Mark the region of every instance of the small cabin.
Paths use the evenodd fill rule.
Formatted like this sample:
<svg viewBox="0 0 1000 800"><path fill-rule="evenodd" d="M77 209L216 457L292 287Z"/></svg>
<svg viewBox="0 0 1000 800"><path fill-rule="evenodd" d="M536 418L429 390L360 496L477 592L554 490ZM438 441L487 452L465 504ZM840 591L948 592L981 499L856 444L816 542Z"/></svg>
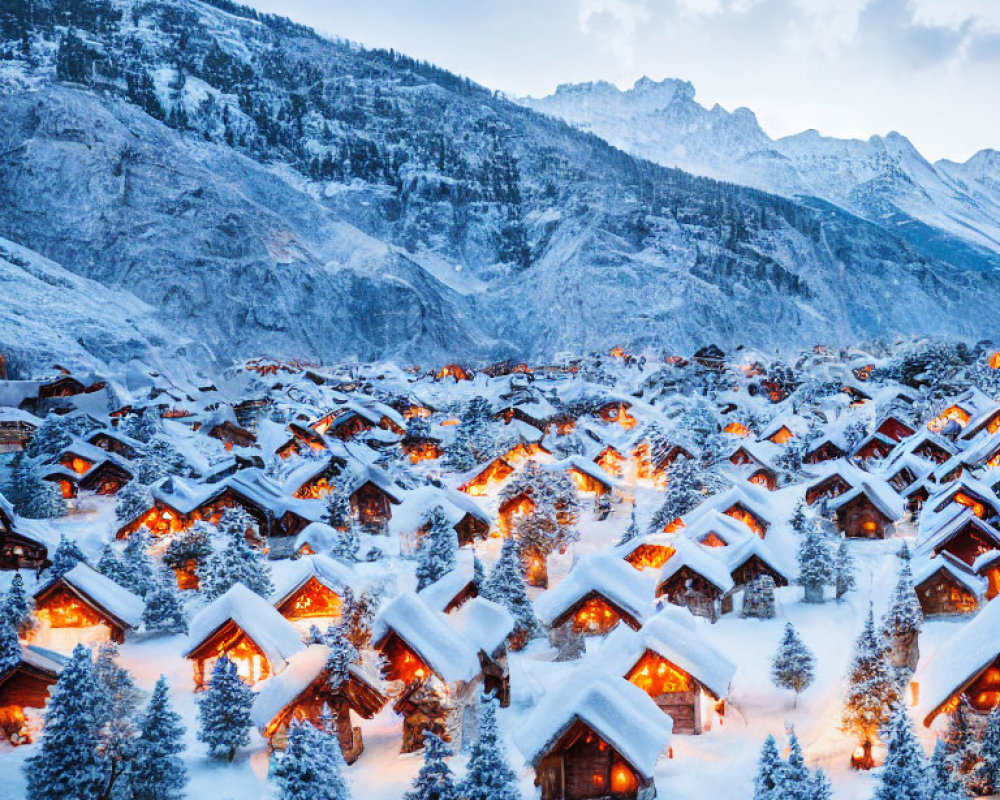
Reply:
<svg viewBox="0 0 1000 800"><path fill-rule="evenodd" d="M914 588L925 617L964 615L974 613L979 607L979 599L982 595L987 581L946 557L939 557L930 560L919 568L914 576Z"/></svg>
<svg viewBox="0 0 1000 800"><path fill-rule="evenodd" d="M728 613L734 608L732 594L735 587L728 569L722 561L706 552L698 544L678 541L676 553L662 568L655 591L656 597L661 597L672 604L684 607L697 616L703 616L715 622L721 614Z"/></svg>
<svg viewBox="0 0 1000 800"><path fill-rule="evenodd" d="M345 591L354 578L351 570L339 561L324 555L306 555L292 562L290 575L286 579L284 586L278 590L274 604L279 613L306 634L314 624L322 631L339 620Z"/></svg>
<svg viewBox="0 0 1000 800"><path fill-rule="evenodd" d="M133 473L117 460L107 459L98 463L77 481L77 485L80 489L94 492L100 495L114 495L133 479Z"/></svg>
<svg viewBox="0 0 1000 800"><path fill-rule="evenodd" d="M661 713L651 698L640 689L622 678L582 668L567 677L561 685L544 696L528 716L517 737L518 745L535 771L535 785L539 787L541 800L590 800L596 798L612 798L616 800L650 800L657 795L652 775L656 761L670 743L672 725L669 717Z"/></svg>
<svg viewBox="0 0 1000 800"><path fill-rule="evenodd" d="M1000 550L1000 533L991 525L984 522L971 510L964 510L951 518L925 538L926 546L932 550L934 555L947 554L963 564L970 566L982 555L989 552Z"/></svg>
<svg viewBox="0 0 1000 800"><path fill-rule="evenodd" d="M828 439L824 439L818 444L809 450L803 457L803 463L810 464L816 464L843 458L846 454L842 447Z"/></svg>
<svg viewBox="0 0 1000 800"><path fill-rule="evenodd" d="M838 473L834 472L807 487L805 495L805 502L811 506L824 499L830 500L851 491L852 485Z"/></svg>
<svg viewBox="0 0 1000 800"><path fill-rule="evenodd" d="M90 435L86 441L95 447L129 460L137 458L140 454L138 449L139 443L110 430L100 430Z"/></svg>
<svg viewBox="0 0 1000 800"><path fill-rule="evenodd" d="M388 490L369 479L364 481L351 492L349 498L353 514L360 524L374 532L383 532L392 515L392 506L400 503L401 497L397 492Z"/></svg>
<svg viewBox="0 0 1000 800"><path fill-rule="evenodd" d="M29 646L22 646L20 661L0 674L0 740L4 739L14 745L30 743L36 733L25 709L44 709L48 700L51 687L56 683L64 662L57 655Z"/></svg>
<svg viewBox="0 0 1000 800"><path fill-rule="evenodd" d="M71 652L77 644L89 645L112 641L120 644L124 642L126 633L140 626L144 609L143 599L115 583L105 576L83 563L79 563L61 577L46 584L34 594L35 616L37 623L28 636L32 644L61 652Z"/></svg>
<svg viewBox="0 0 1000 800"><path fill-rule="evenodd" d="M903 504L900 498L890 489L881 495L863 483L862 486L836 498L829 508L835 511L837 528L845 537L853 539L883 539L889 537L893 524L902 516Z"/></svg>
<svg viewBox="0 0 1000 800"><path fill-rule="evenodd" d="M754 533L761 538L764 538L769 527L769 522L760 515L751 510L744 503L736 502L723 511L724 514L742 522Z"/></svg>
<svg viewBox="0 0 1000 800"><path fill-rule="evenodd" d="M14 507L0 494L0 571L26 569L39 571L49 565L48 550L44 543L14 529Z"/></svg>
<svg viewBox="0 0 1000 800"><path fill-rule="evenodd" d="M248 684L253 685L283 670L289 658L303 649L300 632L263 598L238 582L225 593L211 602L192 619L189 629L189 644L184 656L192 662L195 687L197 691L203 690L209 681L216 661L224 655L235 664L238 675Z"/></svg>
<svg viewBox="0 0 1000 800"><path fill-rule="evenodd" d="M349 665L347 679L335 689L331 688L326 667L330 649L325 645L313 644L289 658L287 669L267 679L256 696L251 712L251 720L267 740L272 751L285 749L290 728L294 721L305 721L319 727L331 714L335 722L339 743L346 762L353 764L363 751L362 728L352 725L351 712L369 721L384 707L388 698L383 694L381 681L356 664Z"/></svg>
<svg viewBox="0 0 1000 800"><path fill-rule="evenodd" d="M227 450L236 447L245 448L254 447L257 441L256 437L253 433L242 428L233 422L226 420L212 427L208 434L211 437L223 442Z"/></svg>
<svg viewBox="0 0 1000 800"><path fill-rule="evenodd" d="M915 433L915 429L894 415L889 415L880 421L874 432L892 440L897 443L907 438Z"/></svg>

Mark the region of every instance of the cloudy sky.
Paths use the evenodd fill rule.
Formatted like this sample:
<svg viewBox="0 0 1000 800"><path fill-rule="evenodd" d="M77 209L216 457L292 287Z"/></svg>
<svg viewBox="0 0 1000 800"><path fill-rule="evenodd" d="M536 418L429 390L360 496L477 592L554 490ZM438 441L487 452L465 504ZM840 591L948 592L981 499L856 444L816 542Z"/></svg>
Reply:
<svg viewBox="0 0 1000 800"><path fill-rule="evenodd" d="M926 157L963 160L980 148L1000 146L1000 0L250 0L259 9L281 13L331 34L372 46L389 47L428 60L510 94L539 96L550 93L560 83L604 79L626 88L640 76L684 78L694 83L701 104L753 108L766 132L777 137L813 127L828 135L863 137L896 129L910 137Z"/></svg>

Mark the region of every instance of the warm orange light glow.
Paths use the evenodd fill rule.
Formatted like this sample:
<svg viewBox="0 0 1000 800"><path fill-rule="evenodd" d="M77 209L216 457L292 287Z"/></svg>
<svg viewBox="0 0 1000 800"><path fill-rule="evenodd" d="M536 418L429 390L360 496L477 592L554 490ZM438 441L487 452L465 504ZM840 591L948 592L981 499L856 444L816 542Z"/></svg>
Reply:
<svg viewBox="0 0 1000 800"><path fill-rule="evenodd" d="M982 518L985 513L985 508L983 504L975 500L962 492L957 492L954 498L955 502L966 507L970 508L977 517Z"/></svg>
<svg viewBox="0 0 1000 800"><path fill-rule="evenodd" d="M638 781L634 773L627 766L617 761L612 768L611 779L611 789L614 793L621 794L632 794L638 790Z"/></svg>
<svg viewBox="0 0 1000 800"><path fill-rule="evenodd" d="M988 423L986 429L988 433L993 434L1000 430L1000 413Z"/></svg>
<svg viewBox="0 0 1000 800"><path fill-rule="evenodd" d="M441 451L436 442L426 441L406 445L405 450L411 462L415 464L423 461L434 460L440 457Z"/></svg>
<svg viewBox="0 0 1000 800"><path fill-rule="evenodd" d="M62 497L65 499L72 499L75 495L75 487L73 483L67 480L60 480L59 485Z"/></svg>
<svg viewBox="0 0 1000 800"><path fill-rule="evenodd" d="M787 427L783 426L767 438L772 442L778 444L785 444L794 438L794 434Z"/></svg>
<svg viewBox="0 0 1000 800"><path fill-rule="evenodd" d="M450 418L439 422L442 427L456 426L456 425L460 424L460 419L456 418Z"/></svg>
<svg viewBox="0 0 1000 800"><path fill-rule="evenodd" d="M310 577L300 589L280 606L279 610L282 615L291 621L318 617L338 619L341 613L342 599L338 594L321 583L314 577Z"/></svg>
<svg viewBox="0 0 1000 800"><path fill-rule="evenodd" d="M465 370L459 366L454 364L450 364L441 368L436 375L436 380L441 380L447 377L452 377L456 382L464 380L471 380L471 378Z"/></svg>
<svg viewBox="0 0 1000 800"><path fill-rule="evenodd" d="M743 424L736 422L730 422L723 430L724 433L730 434L741 438L749 436L749 429Z"/></svg>
<svg viewBox="0 0 1000 800"><path fill-rule="evenodd" d="M626 557L626 561L637 569L654 568L659 569L677 552L673 547L666 545L642 544Z"/></svg>
<svg viewBox="0 0 1000 800"><path fill-rule="evenodd" d="M605 422L616 423L626 430L632 430L637 424L637 420L629 412L625 404L615 404L606 407L600 411L600 416Z"/></svg>
<svg viewBox="0 0 1000 800"><path fill-rule="evenodd" d="M64 593L56 600L36 609L35 614L43 627L60 628L85 628L103 624L105 620L91 607L76 598Z"/></svg>
<svg viewBox="0 0 1000 800"><path fill-rule="evenodd" d="M402 413L403 417L408 420L416 418L425 418L431 416L432 413L430 409L423 406L412 405L406 408Z"/></svg>
<svg viewBox="0 0 1000 800"><path fill-rule="evenodd" d="M712 532L701 538L700 543L705 546L715 548L722 547L726 547L728 544L713 532Z"/></svg>
<svg viewBox="0 0 1000 800"><path fill-rule="evenodd" d="M196 570L197 565L195 559L190 559L182 565L174 569L178 590L193 590L199 588L200 582Z"/></svg>
<svg viewBox="0 0 1000 800"><path fill-rule="evenodd" d="M939 432L945 429L951 420L955 422L963 429L971 419L971 415L963 409L957 406L952 406L927 423L927 428L933 432Z"/></svg>
<svg viewBox="0 0 1000 800"><path fill-rule="evenodd" d="M682 519L678 517L674 520L666 525L663 529L665 533L675 533L683 529L685 525Z"/></svg>
<svg viewBox="0 0 1000 800"><path fill-rule="evenodd" d="M667 693L693 691L694 683L689 674L655 652L647 650L626 676L628 680L654 698Z"/></svg>
<svg viewBox="0 0 1000 800"><path fill-rule="evenodd" d="M625 459L618 451L611 447L607 447L596 459L597 464L608 473L620 476L622 474L622 470Z"/></svg>
<svg viewBox="0 0 1000 800"><path fill-rule="evenodd" d="M878 528L878 524L875 520L868 519L863 522L861 526L863 530L870 533L875 532Z"/></svg>
<svg viewBox="0 0 1000 800"><path fill-rule="evenodd" d="M610 356L616 358L624 358L628 355L623 347L617 346L608 351Z"/></svg>
<svg viewBox="0 0 1000 800"><path fill-rule="evenodd" d="M764 539L765 530L758 520L747 510L736 504L725 512L725 514L742 522L756 534Z"/></svg>
<svg viewBox="0 0 1000 800"><path fill-rule="evenodd" d="M324 476L303 485L294 493L294 497L301 499L321 499L327 497L334 488Z"/></svg>
<svg viewBox="0 0 1000 800"><path fill-rule="evenodd" d="M989 357L989 366L994 369L1000 369L1000 352L993 352Z"/></svg>
<svg viewBox="0 0 1000 800"><path fill-rule="evenodd" d="M619 622L619 614L602 599L598 597L592 597L584 602L574 615L573 622L573 630L580 633L594 634L595 633L602 634L607 632Z"/></svg>

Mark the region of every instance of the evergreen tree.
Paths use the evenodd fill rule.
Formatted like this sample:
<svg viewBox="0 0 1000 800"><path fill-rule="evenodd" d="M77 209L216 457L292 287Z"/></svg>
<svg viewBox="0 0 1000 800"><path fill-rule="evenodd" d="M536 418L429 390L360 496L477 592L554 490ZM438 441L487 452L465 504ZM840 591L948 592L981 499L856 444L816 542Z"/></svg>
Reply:
<svg viewBox="0 0 1000 800"><path fill-rule="evenodd" d="M168 573L162 572L154 583L154 587L146 596L142 620L146 631L152 631L172 633L187 633L188 627L186 619L175 581Z"/></svg>
<svg viewBox="0 0 1000 800"><path fill-rule="evenodd" d="M637 538L641 535L637 522L635 505L633 504L631 511L629 526L623 532L618 543L620 546Z"/></svg>
<svg viewBox="0 0 1000 800"><path fill-rule="evenodd" d="M442 508L436 506L431 512L425 524L427 531L421 538L418 550L418 564L416 569L417 587L418 591L435 582L456 568L458 544L457 535Z"/></svg>
<svg viewBox="0 0 1000 800"><path fill-rule="evenodd" d="M667 470L667 483L663 505L653 514L650 525L650 531L661 531L676 520L693 510L705 500L711 488L709 479L693 459L678 455Z"/></svg>
<svg viewBox="0 0 1000 800"><path fill-rule="evenodd" d="M798 534L805 534L812 526L811 521L807 515L805 509L805 503L801 498L796 504L790 521L790 525L793 531Z"/></svg>
<svg viewBox="0 0 1000 800"><path fill-rule="evenodd" d="M327 496L324 522L339 531L347 531L353 526L354 518L349 496L344 489L335 489Z"/></svg>
<svg viewBox="0 0 1000 800"><path fill-rule="evenodd" d="M222 595L238 582L255 592L263 597L268 597L273 590L269 567L261 554L249 546L243 533L237 531L228 533L222 548L210 556L198 571L200 585L205 597L210 600Z"/></svg>
<svg viewBox="0 0 1000 800"><path fill-rule="evenodd" d="M270 776L279 788L278 800L349 800L351 795L344 774L344 760L337 737L326 730L320 730L308 722L294 721L291 726L285 750L275 754Z"/></svg>
<svg viewBox="0 0 1000 800"><path fill-rule="evenodd" d="M459 800L452 772L445 760L453 754L443 739L429 731L425 731L423 738L424 762L415 779L411 790L405 794L403 800Z"/></svg>
<svg viewBox="0 0 1000 800"><path fill-rule="evenodd" d="M977 775L980 791L985 794L996 794L1000 789L1000 707L996 707L990 714L980 744L979 753L980 761L977 771Z"/></svg>
<svg viewBox="0 0 1000 800"><path fill-rule="evenodd" d="M473 553L473 582L478 594L482 594L486 579L484 566L477 553Z"/></svg>
<svg viewBox="0 0 1000 800"><path fill-rule="evenodd" d="M787 623L783 637L772 663L772 681L777 687L794 690L796 706L798 694L813 683L814 675L815 656L802 641L791 623Z"/></svg>
<svg viewBox="0 0 1000 800"><path fill-rule="evenodd" d="M471 436L467 425L463 421L455 429L455 434L450 443L446 445L441 465L450 472L463 473L472 469L477 463L473 452Z"/></svg>
<svg viewBox="0 0 1000 800"><path fill-rule="evenodd" d="M789 788L789 800L812 800L808 793L812 777L808 768L805 763L804 757L801 746L795 733L792 729L789 733L789 753L785 769L785 775L784 779Z"/></svg>
<svg viewBox="0 0 1000 800"><path fill-rule="evenodd" d="M754 791L753 800L784 800L787 796L785 765L782 760L775 740L772 735L768 735L762 748L754 783Z"/></svg>
<svg viewBox="0 0 1000 800"><path fill-rule="evenodd" d="M977 769L980 763L980 733L972 721L976 715L969 705L967 700L963 695L952 714L943 738L944 748L944 758L953 778L960 783L967 792L974 788Z"/></svg>
<svg viewBox="0 0 1000 800"><path fill-rule="evenodd" d="M364 593L356 594L350 587L346 587L342 599L341 614L336 626L336 631L346 639L359 652L368 647L371 643L372 627L375 615L375 603L371 595Z"/></svg>
<svg viewBox="0 0 1000 800"><path fill-rule="evenodd" d="M24 631L30 627L31 621L31 605L24 587L24 581L20 573L16 572L13 577L11 583L0 604L0 617L9 619L17 630Z"/></svg>
<svg viewBox="0 0 1000 800"><path fill-rule="evenodd" d="M351 665L359 663L359 655L358 650L352 642L348 640L343 631L331 628L324 637L324 642L330 649L326 664L327 683L335 693L349 677L349 669Z"/></svg>
<svg viewBox="0 0 1000 800"><path fill-rule="evenodd" d="M134 521L151 508L153 504L153 500L149 487L133 479L120 489L115 496L115 515L118 522L123 525Z"/></svg>
<svg viewBox="0 0 1000 800"><path fill-rule="evenodd" d="M854 564L847 545L846 539L841 539L837 549L834 566L834 579L836 599L840 600L845 594L855 588L856 582Z"/></svg>
<svg viewBox="0 0 1000 800"><path fill-rule="evenodd" d="M248 542L261 542L259 527L255 519L241 506L225 509L220 518L217 527L220 534L227 534L235 538L241 537Z"/></svg>
<svg viewBox="0 0 1000 800"><path fill-rule="evenodd" d="M361 546L361 540L357 522L349 517L344 528L338 528L339 536L334 542L330 550L330 556L346 564L353 564L359 561L359 553Z"/></svg>
<svg viewBox="0 0 1000 800"><path fill-rule="evenodd" d="M125 587L127 579L124 569L115 551L113 545L107 544L103 549L99 560L96 569L106 577L121 586Z"/></svg>
<svg viewBox="0 0 1000 800"><path fill-rule="evenodd" d="M803 800L833 800L833 791L831 783L825 772L818 767L813 773L809 784L802 795Z"/></svg>
<svg viewBox="0 0 1000 800"><path fill-rule="evenodd" d="M105 785L105 773L98 750L101 719L98 711L103 705L103 692L94 674L90 653L84 646L78 645L59 677L45 711L43 734L38 752L25 761L28 800L81 800L100 797Z"/></svg>
<svg viewBox="0 0 1000 800"><path fill-rule="evenodd" d="M506 607L515 619L516 629L522 636L529 637L538 629L538 622L527 594L522 562L517 553L516 543L510 537L503 541L500 556L493 568L485 584L483 596Z"/></svg>
<svg viewBox="0 0 1000 800"><path fill-rule="evenodd" d="M912 723L904 707L897 703L889 719L885 740L888 752L878 776L873 800L927 800L926 793L924 755L914 732Z"/></svg>
<svg viewBox="0 0 1000 800"><path fill-rule="evenodd" d="M186 749L183 741L184 731L180 715L172 709L165 677L161 676L155 686L149 702L140 722L134 763L130 781L130 800L182 800L187 779L187 771L180 754Z"/></svg>
<svg viewBox="0 0 1000 800"><path fill-rule="evenodd" d="M19 453L12 465L9 483L9 498L17 514L30 519L49 519L65 516L67 512L67 507L59 486L54 482L43 480L41 476L41 465Z"/></svg>
<svg viewBox="0 0 1000 800"><path fill-rule="evenodd" d="M174 570L187 569L193 565L196 574L202 573L205 569L205 565L213 552L211 537L217 531L214 527L202 521L198 521L184 532L171 538L163 554L163 560L164 564Z"/></svg>
<svg viewBox="0 0 1000 800"><path fill-rule="evenodd" d="M947 762L946 746L942 740L937 740L931 759L928 763L926 776L928 793L928 800L970 800L971 795L961 782L957 780Z"/></svg>
<svg viewBox="0 0 1000 800"><path fill-rule="evenodd" d="M249 743L250 715L254 694L248 685L244 683L237 673L236 665L224 655L216 661L208 688L198 696L198 713L200 725L198 740L206 744L213 755L223 754L232 762L239 747Z"/></svg>
<svg viewBox="0 0 1000 800"><path fill-rule="evenodd" d="M804 600L809 603L819 603L823 601L824 587L833 581L835 576L833 560L828 544L817 526L813 524L807 528L800 542L798 553L799 576L798 583L804 587Z"/></svg>
<svg viewBox="0 0 1000 800"><path fill-rule="evenodd" d="M18 636L18 629L13 619L5 613L0 616L0 676L4 675L7 671L17 666L21 660L21 648Z"/></svg>
<svg viewBox="0 0 1000 800"><path fill-rule="evenodd" d="M123 586L143 598L154 587L154 575L153 566L148 553L150 537L146 528L141 528L127 537L122 553L121 563Z"/></svg>
<svg viewBox="0 0 1000 800"><path fill-rule="evenodd" d="M458 795L464 800L521 800L517 786L517 776L509 765L499 734L496 717L497 702L494 698L482 695L479 702L478 733L472 747L465 777L458 786Z"/></svg>
<svg viewBox="0 0 1000 800"><path fill-rule="evenodd" d="M49 576L53 581L73 569L78 563L86 563L83 553L76 543L61 535L49 569Z"/></svg>
<svg viewBox="0 0 1000 800"><path fill-rule="evenodd" d="M846 732L856 735L861 743L874 741L892 706L898 700L899 692L895 673L887 659L886 646L876 632L873 613L870 609L865 624L856 643L852 660L847 676L847 688L841 726Z"/></svg>
<svg viewBox="0 0 1000 800"><path fill-rule="evenodd" d="M919 654L917 648L918 636L923 624L923 613L913 583L913 578L908 557L902 561L897 582L889 608L883 621L883 632L891 645L893 661L900 673L900 683L906 683L916 666Z"/></svg>

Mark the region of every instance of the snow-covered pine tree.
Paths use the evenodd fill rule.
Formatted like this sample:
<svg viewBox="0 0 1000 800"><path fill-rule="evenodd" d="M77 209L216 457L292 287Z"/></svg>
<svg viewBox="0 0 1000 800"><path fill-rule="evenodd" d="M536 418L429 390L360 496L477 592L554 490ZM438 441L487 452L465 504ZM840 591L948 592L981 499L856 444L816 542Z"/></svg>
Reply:
<svg viewBox="0 0 1000 800"><path fill-rule="evenodd" d="M808 603L823 603L825 586L833 581L835 577L834 563L828 543L817 525L811 524L806 529L800 541L797 557L799 569L798 583L804 587L804 600Z"/></svg>
<svg viewBox="0 0 1000 800"><path fill-rule="evenodd" d="M49 576L53 581L72 569L79 563L86 563L85 557L77 544L61 534L59 542L52 558L52 563L49 569Z"/></svg>
<svg viewBox="0 0 1000 800"><path fill-rule="evenodd" d="M318 729L308 722L294 721L291 726L285 750L275 754L269 777L278 786L278 800L350 800L351 794L344 775L344 759L336 736L325 730Z"/></svg>
<svg viewBox="0 0 1000 800"><path fill-rule="evenodd" d="M25 763L28 800L80 800L100 797L105 785L105 771L99 752L100 710L104 703L103 691L94 673L90 652L81 644L74 649L69 662L61 672L45 711L43 732L39 749Z"/></svg>
<svg viewBox="0 0 1000 800"><path fill-rule="evenodd" d="M786 623L784 634L772 663L771 679L774 684L780 688L789 689L795 693L794 705L797 706L798 695L812 684L814 679L815 656L803 642L791 623Z"/></svg>
<svg viewBox="0 0 1000 800"><path fill-rule="evenodd" d="M324 642L330 649L326 664L327 683L333 691L337 691L349 677L349 666L359 663L359 655L358 650L342 631L331 627L324 636Z"/></svg>
<svg viewBox="0 0 1000 800"><path fill-rule="evenodd" d="M804 800L833 800L833 792L832 785L824 770L818 768L813 771L811 779L808 786L802 796Z"/></svg>
<svg viewBox="0 0 1000 800"><path fill-rule="evenodd" d="M361 546L360 532L358 523L352 518L348 518L346 525L343 529L338 529L339 535L330 548L330 556L346 564L353 564L359 562L359 553Z"/></svg>
<svg viewBox="0 0 1000 800"><path fill-rule="evenodd" d="M175 570L185 570L193 567L196 575L205 569L204 565L213 553L212 538L216 531L215 527L199 520L184 532L171 538L163 554L163 561L165 565Z"/></svg>
<svg viewBox="0 0 1000 800"><path fill-rule="evenodd" d="M454 437L446 446L442 463L443 467L451 472L462 473L472 469L477 464L472 447L472 441L468 427L464 422L456 426Z"/></svg>
<svg viewBox="0 0 1000 800"><path fill-rule="evenodd" d="M421 538L417 553L418 561L415 573L418 591L435 582L456 568L457 560L458 541L456 532L450 523L442 507L435 507L430 513L425 524L427 531Z"/></svg>
<svg viewBox="0 0 1000 800"><path fill-rule="evenodd" d="M13 618L5 611L0 616L0 676L4 675L7 671L17 666L21 659L21 648L18 636L18 629Z"/></svg>
<svg viewBox="0 0 1000 800"><path fill-rule="evenodd" d="M158 420L151 414L136 414L127 416L123 425L123 432L130 437L142 443L148 443L161 434L162 429Z"/></svg>
<svg viewBox="0 0 1000 800"><path fill-rule="evenodd" d="M1000 707L996 707L990 714L980 742L979 753L980 761L976 774L979 792L987 795L1000 793Z"/></svg>
<svg viewBox="0 0 1000 800"><path fill-rule="evenodd" d="M516 625L515 631L519 638L525 642L535 633L539 624L530 601L527 595L522 563L517 553L517 545L513 539L508 538L503 541L500 556L485 583L483 597L503 605L513 615Z"/></svg>
<svg viewBox="0 0 1000 800"><path fill-rule="evenodd" d="M6 618L12 621L16 629L23 632L31 626L31 605L24 587L24 581L19 572L15 572L10 585L0 604L0 617Z"/></svg>
<svg viewBox="0 0 1000 800"><path fill-rule="evenodd" d="M510 766L499 733L496 717L497 700L483 694L479 700L479 713L477 734L472 746L465 776L458 786L458 795L464 800L520 800L516 774Z"/></svg>
<svg viewBox="0 0 1000 800"><path fill-rule="evenodd" d="M768 735L762 748L758 763L758 767L754 782L754 791L753 800L783 800L787 799L786 764L782 761L774 735Z"/></svg>
<svg viewBox="0 0 1000 800"><path fill-rule="evenodd" d="M805 509L806 508L804 500L800 499L796 504L790 521L790 525L793 531L798 534L805 534L812 526L810 518L807 515Z"/></svg>
<svg viewBox="0 0 1000 800"><path fill-rule="evenodd" d="M154 581L153 587L146 595L142 620L145 630L149 632L180 633L187 633L188 627L182 603L173 577L165 571L161 571Z"/></svg>
<svg viewBox="0 0 1000 800"><path fill-rule="evenodd" d="M404 795L403 800L459 800L453 774L446 761L453 753L443 739L430 731L426 731L423 736L424 762L413 783L411 790Z"/></svg>
<svg viewBox="0 0 1000 800"><path fill-rule="evenodd" d="M207 688L198 698L198 714L200 726L197 736L198 740L207 744L210 754L226 756L231 763L239 747L250 742L249 732L251 724L250 713L254 695L251 689L238 675L236 665L225 656L221 656L214 665L210 682Z"/></svg>
<svg viewBox="0 0 1000 800"><path fill-rule="evenodd" d="M244 534L237 530L227 533L223 546L209 557L198 571L200 586L205 597L210 600L220 596L238 582L265 598L269 596L273 590L270 574L270 569L263 556L249 545Z"/></svg>
<svg viewBox="0 0 1000 800"><path fill-rule="evenodd" d="M150 536L148 530L143 527L134 532L127 537L120 560L121 572L125 588L144 598L154 585L154 572L152 562L149 555Z"/></svg>
<svg viewBox="0 0 1000 800"><path fill-rule="evenodd" d="M981 746L979 730L972 720L977 716L969 705L968 701L963 695L950 717L949 723L942 740L944 744L944 758L953 778L960 783L965 790L971 792L976 784L976 774L981 758Z"/></svg>
<svg viewBox="0 0 1000 800"><path fill-rule="evenodd" d="M934 750L927 766L926 776L928 795L928 800L971 800L972 796L961 781L957 779L947 761L947 752L945 742L939 739L936 743Z"/></svg>
<svg viewBox="0 0 1000 800"><path fill-rule="evenodd" d="M150 509L153 501L149 487L133 479L120 489L115 496L115 515L118 522L123 525L133 521Z"/></svg>
<svg viewBox="0 0 1000 800"><path fill-rule="evenodd" d="M834 564L834 574L835 596L838 601L848 592L854 589L856 583L854 563L847 545L846 539L842 538L837 548Z"/></svg>
<svg viewBox="0 0 1000 800"><path fill-rule="evenodd" d="M353 525L354 519L349 496L344 489L336 488L327 495L325 515L323 521L338 531L346 531Z"/></svg>
<svg viewBox="0 0 1000 800"><path fill-rule="evenodd" d="M667 471L667 483L663 505L654 513L650 523L650 531L661 531L668 525L691 511L704 501L710 489L709 482L703 472L694 460L679 455L670 465Z"/></svg>
<svg viewBox="0 0 1000 800"><path fill-rule="evenodd" d="M883 621L883 633L890 645L890 658L898 671L901 685L906 683L915 670L919 656L919 634L922 628L924 616L915 590L909 558L902 560L897 582L889 608Z"/></svg>
<svg viewBox="0 0 1000 800"><path fill-rule="evenodd" d="M852 660L846 677L847 686L842 717L842 730L855 735L861 744L873 742L899 695L895 672L888 660L886 645L876 632L873 613L870 609L864 626L856 642Z"/></svg>
<svg viewBox="0 0 1000 800"><path fill-rule="evenodd" d="M97 564L97 571L119 585L125 587L126 585L126 578L125 571L112 544L107 544L103 549Z"/></svg>
<svg viewBox="0 0 1000 800"><path fill-rule="evenodd" d="M792 728L789 733L788 757L785 767L785 780L789 788L789 800L813 800L808 793L811 782L810 770L806 765L801 745Z"/></svg>
<svg viewBox="0 0 1000 800"><path fill-rule="evenodd" d="M181 800L185 796L184 789L188 779L186 767L180 755L184 750L184 729L180 715L173 710L165 677L161 675L156 684L149 702L141 719L133 764L130 775L130 791L129 800Z"/></svg>
<svg viewBox="0 0 1000 800"><path fill-rule="evenodd" d="M262 541L258 523L248 511L241 506L235 506L224 511L220 517L217 528L220 533L224 535L228 534L235 538L241 536L248 542L258 543Z"/></svg>
<svg viewBox="0 0 1000 800"><path fill-rule="evenodd" d="M911 720L902 704L896 703L888 722L885 739L888 751L878 776L873 800L927 800L927 788L925 778L924 754L916 737Z"/></svg>
<svg viewBox="0 0 1000 800"><path fill-rule="evenodd" d="M477 553L473 552L473 582L478 594L482 594L486 579L484 565Z"/></svg>
<svg viewBox="0 0 1000 800"><path fill-rule="evenodd" d="M336 626L336 631L340 634L360 652L371 644L372 626L375 615L375 602L371 595L364 592L356 594L350 587L346 587L342 599L341 614Z"/></svg>
<svg viewBox="0 0 1000 800"><path fill-rule="evenodd" d="M482 463L491 457L498 437L493 434L493 425L492 410L487 399L478 395L470 400L462 416L460 427L465 427L468 435L471 451L476 463Z"/></svg>
<svg viewBox="0 0 1000 800"><path fill-rule="evenodd" d="M43 480L41 476L41 465L19 453L11 468L10 483L10 501L19 515L31 519L51 519L67 515L67 507L58 485L51 481Z"/></svg>
<svg viewBox="0 0 1000 800"><path fill-rule="evenodd" d="M635 505L633 504L631 511L629 526L623 531L618 543L620 546L637 538L641 535L637 522Z"/></svg>

